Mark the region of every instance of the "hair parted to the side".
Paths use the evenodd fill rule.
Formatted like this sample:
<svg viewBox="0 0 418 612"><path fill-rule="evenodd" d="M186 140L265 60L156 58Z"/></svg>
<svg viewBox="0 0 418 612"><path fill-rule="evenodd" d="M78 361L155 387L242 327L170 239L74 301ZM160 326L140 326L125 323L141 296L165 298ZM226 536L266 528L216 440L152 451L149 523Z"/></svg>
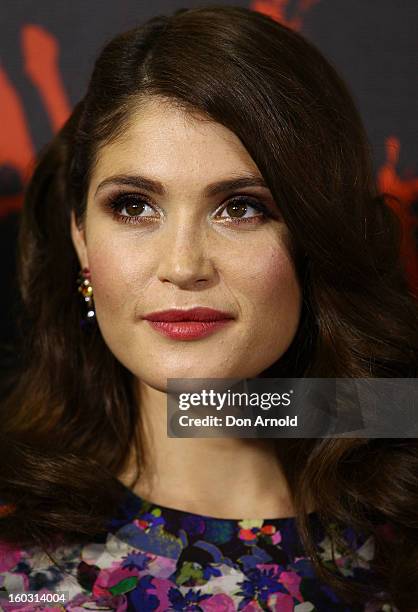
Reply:
<svg viewBox="0 0 418 612"><path fill-rule="evenodd" d="M373 178L369 146L359 114L343 81L315 47L298 34L266 16L244 8L212 5L158 17L109 41L98 58L86 95L77 105L68 121L40 155L23 206L18 248L19 280L25 310L23 319L24 363L1 407L0 499L15 508L0 518L0 540L25 546L36 544L51 552L56 542L84 541L104 528L126 491L116 477L126 465L129 448L135 448L141 466L141 442L136 436L139 411L132 375L117 361L104 342L98 327L86 335L80 328L81 305L76 286L79 264L70 237L70 210L82 224L90 176L101 148L122 134L146 97L156 96L226 126L239 137L265 178L292 236L292 252L303 289L303 307L299 329L288 351L262 376L355 377L416 377L418 356L418 304L408 289L399 255L400 230L395 215L377 190ZM298 529L321 577L348 599L363 601L383 591L403 612L414 609L418 596L418 441L412 439L318 439L278 440L278 455L288 476L296 507ZM308 525L306 491L312 491L312 500L324 522L346 524L375 537L377 580L364 591L324 566L315 549ZM384 540L378 524L389 521L396 537Z"/></svg>

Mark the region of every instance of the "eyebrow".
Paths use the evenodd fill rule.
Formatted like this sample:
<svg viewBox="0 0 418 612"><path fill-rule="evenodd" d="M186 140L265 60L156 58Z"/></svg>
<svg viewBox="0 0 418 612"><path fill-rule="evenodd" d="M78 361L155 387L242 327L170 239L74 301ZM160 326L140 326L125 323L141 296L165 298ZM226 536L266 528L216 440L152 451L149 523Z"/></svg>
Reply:
<svg viewBox="0 0 418 612"><path fill-rule="evenodd" d="M162 183L158 181L139 175L129 175L123 174L108 177L99 184L96 190L95 195L106 186L111 184L116 185L123 185L136 187L156 194L164 197L167 193ZM203 195L206 197L212 197L222 193L229 192L237 189L254 186L261 187L268 189L267 185L262 177L255 175L248 174L231 178L209 184L204 190Z"/></svg>

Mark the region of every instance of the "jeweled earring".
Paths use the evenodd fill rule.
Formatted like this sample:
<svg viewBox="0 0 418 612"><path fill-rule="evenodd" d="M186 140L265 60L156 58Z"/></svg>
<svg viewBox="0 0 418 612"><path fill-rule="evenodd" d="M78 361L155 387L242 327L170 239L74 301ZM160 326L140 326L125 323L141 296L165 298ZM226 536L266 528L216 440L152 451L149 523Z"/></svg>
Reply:
<svg viewBox="0 0 418 612"><path fill-rule="evenodd" d="M78 290L83 297L86 309L86 314L84 318L82 318L80 323L82 328L90 328L95 321L96 317L94 306L93 289L90 281L91 277L90 270L85 266L79 273L77 281L78 286Z"/></svg>

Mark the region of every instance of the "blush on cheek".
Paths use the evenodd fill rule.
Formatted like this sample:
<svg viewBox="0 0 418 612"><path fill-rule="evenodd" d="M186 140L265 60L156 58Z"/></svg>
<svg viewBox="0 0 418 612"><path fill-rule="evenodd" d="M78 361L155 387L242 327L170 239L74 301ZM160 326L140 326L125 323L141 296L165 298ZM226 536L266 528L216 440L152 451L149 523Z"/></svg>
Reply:
<svg viewBox="0 0 418 612"><path fill-rule="evenodd" d="M93 255L89 256L89 263L91 275L91 282L93 289L93 294L96 306L96 310L100 310L103 313L107 311L117 311L123 304L129 287L129 283L126 274L126 269L122 266L118 257L114 257L109 249L104 249L100 250L95 250Z"/></svg>
<svg viewBox="0 0 418 612"><path fill-rule="evenodd" d="M283 351L291 341L298 327L302 303L302 291L293 262L285 248L282 246L265 250L257 260L257 265L248 270L248 293L251 297L251 301L253 305L253 319L254 323L253 334L254 343L258 337L264 339L266 350L269 345L273 346L277 343Z"/></svg>
<svg viewBox="0 0 418 612"><path fill-rule="evenodd" d="M293 262L287 252L280 251L270 256L264 271L264 276L266 283L266 290L270 290L273 298L279 294L283 300L292 300L292 296L298 296L300 292L300 285Z"/></svg>
<svg viewBox="0 0 418 612"><path fill-rule="evenodd" d="M262 250L261 248L256 257L249 261L246 269L248 277L253 279L253 286L261 298L263 293L266 298L269 295L276 296L279 291L283 299L285 299L291 288L299 284L294 265L289 253L283 244L282 244Z"/></svg>

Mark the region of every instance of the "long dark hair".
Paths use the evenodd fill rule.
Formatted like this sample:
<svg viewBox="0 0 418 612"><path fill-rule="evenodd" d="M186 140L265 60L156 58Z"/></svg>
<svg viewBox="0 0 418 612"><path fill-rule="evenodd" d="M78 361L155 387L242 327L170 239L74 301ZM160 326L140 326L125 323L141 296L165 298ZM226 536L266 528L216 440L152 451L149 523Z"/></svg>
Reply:
<svg viewBox="0 0 418 612"><path fill-rule="evenodd" d="M267 371L274 376L341 377L416 377L418 358L418 305L410 292L399 256L400 227L383 194L378 194L373 178L369 145L359 114L343 81L315 47L298 34L266 16L243 8L212 5L158 17L109 41L97 60L87 92L53 140L41 153L26 194L21 220L18 250L19 282L25 311L21 321L23 365L1 407L0 497L11 510L0 519L0 540L24 546L37 544L51 552L55 542L86 540L103 529L126 491L116 477L127 464L128 450L134 447L141 466L141 445L136 436L139 406L134 394L133 375L118 362L106 345L97 327L87 334L80 327L81 305L75 285L80 266L70 238L70 214L73 209L79 222L84 218L88 183L99 149L123 133L135 108L149 96L160 96L191 112L197 111L232 130L241 140L265 178L292 236L292 252L303 289L303 307L299 328L289 350ZM383 584L390 600L406 612L418 601L418 445L416 439L280 439L278 451L294 497L298 528L320 576L349 599L365 601L366 593L325 567L318 555L307 523L307 491L311 491L314 504L325 524L339 520L375 537L377 582L369 585L367 596L380 593ZM390 521L395 537L384 540L378 525Z"/></svg>

